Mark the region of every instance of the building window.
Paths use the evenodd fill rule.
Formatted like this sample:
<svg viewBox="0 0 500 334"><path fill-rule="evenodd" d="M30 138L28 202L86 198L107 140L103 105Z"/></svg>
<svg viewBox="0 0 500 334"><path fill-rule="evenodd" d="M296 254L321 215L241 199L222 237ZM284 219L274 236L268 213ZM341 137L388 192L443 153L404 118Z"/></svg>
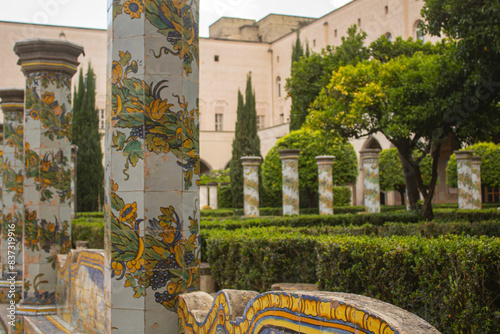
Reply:
<svg viewBox="0 0 500 334"><path fill-rule="evenodd" d="M100 109L99 112L99 129L105 129L105 111L104 109Z"/></svg>
<svg viewBox="0 0 500 334"><path fill-rule="evenodd" d="M223 114L216 113L215 116L215 131L219 131L217 132L223 131Z"/></svg>
<svg viewBox="0 0 500 334"><path fill-rule="evenodd" d="M391 33L389 32L388 31L385 35L387 39L389 42L393 42L393 37Z"/></svg>
<svg viewBox="0 0 500 334"><path fill-rule="evenodd" d="M337 37L338 36L337 29L335 29L334 32L334 36Z"/></svg>
<svg viewBox="0 0 500 334"><path fill-rule="evenodd" d="M420 41L425 42L425 35L423 31L422 30L422 22L423 21L419 20L415 23L415 29L414 27L415 32L415 36L417 40L422 40Z"/></svg>
<svg viewBox="0 0 500 334"><path fill-rule="evenodd" d="M265 128L265 116L263 115L258 115L256 120L257 122L257 129L260 130L264 128Z"/></svg>
<svg viewBox="0 0 500 334"><path fill-rule="evenodd" d="M358 18L358 25L357 23L358 27L361 27L361 20L362 19Z"/></svg>
<svg viewBox="0 0 500 334"><path fill-rule="evenodd" d="M281 93L282 87L281 77L279 75L276 80L277 86L276 84L277 90L277 96L280 97L281 97Z"/></svg>
<svg viewBox="0 0 500 334"><path fill-rule="evenodd" d="M214 61L217 62L219 62L219 55L215 55L214 57Z"/></svg>
<svg viewBox="0 0 500 334"><path fill-rule="evenodd" d="M316 47L316 41L314 38L313 43L313 47Z"/></svg>
<svg viewBox="0 0 500 334"><path fill-rule="evenodd" d="M280 121L280 123L283 124L285 123L284 113L282 113L279 115Z"/></svg>
<svg viewBox="0 0 500 334"><path fill-rule="evenodd" d="M387 6L385 6L385 13L386 15L389 14L389 7Z"/></svg>
<svg viewBox="0 0 500 334"><path fill-rule="evenodd" d="M277 55L277 63L279 63L280 59L279 55L278 57Z"/></svg>

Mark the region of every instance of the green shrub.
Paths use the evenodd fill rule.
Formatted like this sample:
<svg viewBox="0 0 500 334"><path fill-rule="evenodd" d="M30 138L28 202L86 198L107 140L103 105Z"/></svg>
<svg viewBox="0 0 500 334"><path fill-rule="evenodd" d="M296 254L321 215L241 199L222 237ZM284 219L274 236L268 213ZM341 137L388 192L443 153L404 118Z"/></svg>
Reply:
<svg viewBox="0 0 500 334"><path fill-rule="evenodd" d="M218 189L217 193L218 201L218 207L221 208L232 208L232 197L231 188L228 184L223 186L219 186Z"/></svg>
<svg viewBox="0 0 500 334"><path fill-rule="evenodd" d="M73 248L75 248L75 241L88 241L87 247L91 249L104 249L104 222L103 218L80 218L72 221L72 227L71 232L72 238Z"/></svg>
<svg viewBox="0 0 500 334"><path fill-rule="evenodd" d="M496 209L472 210L466 210L444 209L438 209L434 211L434 221L446 221L450 222L459 221L467 221L472 223L480 221L500 219L500 211Z"/></svg>
<svg viewBox="0 0 500 334"><path fill-rule="evenodd" d="M268 229L262 228L260 229L252 229L250 234L248 230L228 231L217 230L212 232L208 242L207 258L211 265L211 272L214 279L222 288L231 288L248 290L265 291L270 290L272 284L277 282L302 283L316 283L315 264L316 260L314 256L315 244L314 238L305 236L299 233L291 231L287 233L269 233Z"/></svg>
<svg viewBox="0 0 500 334"><path fill-rule="evenodd" d="M498 333L500 326L500 242L498 238L443 237L436 239L428 239L420 237L399 237L387 238L339 236L317 237L317 273L320 289L330 291L340 291L370 296L394 304L418 315L432 324L444 333Z"/></svg>

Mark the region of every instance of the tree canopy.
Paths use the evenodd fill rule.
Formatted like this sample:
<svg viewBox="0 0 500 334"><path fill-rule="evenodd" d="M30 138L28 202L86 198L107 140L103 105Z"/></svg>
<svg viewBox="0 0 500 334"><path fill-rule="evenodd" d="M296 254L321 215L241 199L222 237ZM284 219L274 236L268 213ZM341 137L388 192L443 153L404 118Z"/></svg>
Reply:
<svg viewBox="0 0 500 334"><path fill-rule="evenodd" d="M306 128L302 128L287 135L279 139L275 145L268 153L262 165L262 176L264 188L272 191L276 193L281 193L282 189L282 163L279 157L278 151L282 149L301 149L299 161L299 178L300 198L301 206L317 207L318 177L318 169L315 157L325 155L332 155L336 157L333 168L333 183L336 185L344 185L355 183L358 175L358 165L356 152L351 144L337 137L326 134L320 131L314 131Z"/></svg>
<svg viewBox="0 0 500 334"><path fill-rule="evenodd" d="M89 63L87 72L84 79L82 70L80 70L79 75L78 87L74 90L73 109L72 134L72 143L78 147L77 156L76 174L77 208L78 212L83 212L98 211L100 204L103 200L103 184L104 172L102 162L102 153L100 140L98 111L95 106L95 79L93 69Z"/></svg>
<svg viewBox="0 0 500 334"><path fill-rule="evenodd" d="M286 89L292 99L290 127L290 131L299 130L305 121L309 112L309 107L321 91L323 87L327 85L332 73L340 67L349 64L355 64L362 60L370 58L369 50L363 44L366 37L366 33L358 31L355 25L348 29L347 37L342 37L342 44L336 47L328 46L319 53L313 53L308 57L302 57L292 62L291 77L287 79ZM298 36L297 41L300 41Z"/></svg>
<svg viewBox="0 0 500 334"><path fill-rule="evenodd" d="M252 85L251 74L248 74L247 79L245 97L245 101L241 92L242 91L238 91L238 100L237 119L235 133L235 137L232 146L232 158L230 162L230 172L232 199L234 208L239 208L243 207L243 169L241 161L241 157L248 156L261 156L260 151L260 139L257 133L256 106L255 94Z"/></svg>

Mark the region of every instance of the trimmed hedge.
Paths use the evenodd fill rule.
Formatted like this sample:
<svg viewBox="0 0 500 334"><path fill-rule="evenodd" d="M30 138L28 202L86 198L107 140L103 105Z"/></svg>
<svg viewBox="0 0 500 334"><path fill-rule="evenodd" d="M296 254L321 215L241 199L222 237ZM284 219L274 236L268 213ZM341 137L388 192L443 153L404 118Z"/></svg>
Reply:
<svg viewBox="0 0 500 334"><path fill-rule="evenodd" d="M363 225L367 223L380 226L387 222L393 221L397 221L409 223L416 223L422 219L419 214L408 212L403 212L399 213L358 214L358 215L347 214L343 215L323 216L317 215L282 217L259 218L232 220L225 220L201 221L201 229L215 229L234 230L244 228L274 226L305 227L303 226L337 226L341 225L346 226L350 225L359 226Z"/></svg>
<svg viewBox="0 0 500 334"><path fill-rule="evenodd" d="M208 259L211 264L213 278L222 288L249 289L260 291L269 290L271 285L276 282L307 283L319 283L320 289L327 291L340 291L370 296L399 306L424 318L444 333L497 333L500 328L500 242L499 238L452 236L429 239L415 236L386 238L348 235L324 236L303 235L297 230L282 227L278 228L260 228L231 231L208 231Z"/></svg>
<svg viewBox="0 0 500 334"><path fill-rule="evenodd" d="M104 249L104 222L103 218L79 218L72 221L72 225L71 234L72 238L73 248L75 248L75 241L89 241L87 247L91 249Z"/></svg>
<svg viewBox="0 0 500 334"><path fill-rule="evenodd" d="M420 316L444 333L500 333L500 240L496 238L443 237L436 239L427 239L420 237L400 237L388 238L334 236L317 238L317 272L320 290L341 291L369 296L401 307Z"/></svg>

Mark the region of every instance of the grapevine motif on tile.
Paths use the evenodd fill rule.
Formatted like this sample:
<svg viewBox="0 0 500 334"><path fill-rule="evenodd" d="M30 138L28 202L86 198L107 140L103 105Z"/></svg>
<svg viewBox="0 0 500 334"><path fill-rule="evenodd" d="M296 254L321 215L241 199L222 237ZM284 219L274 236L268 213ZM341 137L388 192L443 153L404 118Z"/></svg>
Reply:
<svg viewBox="0 0 500 334"><path fill-rule="evenodd" d="M125 287L131 287L134 291L134 298L140 298L146 295L147 289L151 287L153 291L166 288L165 292L155 292L155 300L169 309L173 309L178 295L182 293L199 290L199 276L196 271L200 263L199 230L195 210L189 220L189 227L190 237L186 239L183 232L185 222L181 220L174 207L170 206L160 208L162 215L148 221L146 237L141 236L141 228L146 222L137 216L137 202L126 203L117 195L118 185L111 182L111 194L110 198L111 208L106 207L107 213L111 219L111 240L113 245L112 254L112 277L125 281Z"/></svg>
<svg viewBox="0 0 500 334"><path fill-rule="evenodd" d="M367 212L373 213L380 212L380 202L379 179L379 172L378 159L364 159L363 163L365 195L365 207L367 208Z"/></svg>
<svg viewBox="0 0 500 334"><path fill-rule="evenodd" d="M192 185L193 175L200 175L200 165L198 157L199 147L199 127L195 122L199 113L198 106L190 107L183 97L173 94L171 99L163 99L160 95L161 91L168 88L168 80L163 80L155 84L149 84L136 78L128 77L129 74L137 73L138 67L137 62L132 60L129 52L120 52L120 61L113 61L112 76L113 85L112 90L113 127L123 131L114 131L112 137L112 147L128 158L123 173L128 176L130 166L135 167L140 159L144 159L144 154L142 148L142 141L147 150L156 154L172 152L178 159L178 165L184 169L184 187L187 191Z"/></svg>

